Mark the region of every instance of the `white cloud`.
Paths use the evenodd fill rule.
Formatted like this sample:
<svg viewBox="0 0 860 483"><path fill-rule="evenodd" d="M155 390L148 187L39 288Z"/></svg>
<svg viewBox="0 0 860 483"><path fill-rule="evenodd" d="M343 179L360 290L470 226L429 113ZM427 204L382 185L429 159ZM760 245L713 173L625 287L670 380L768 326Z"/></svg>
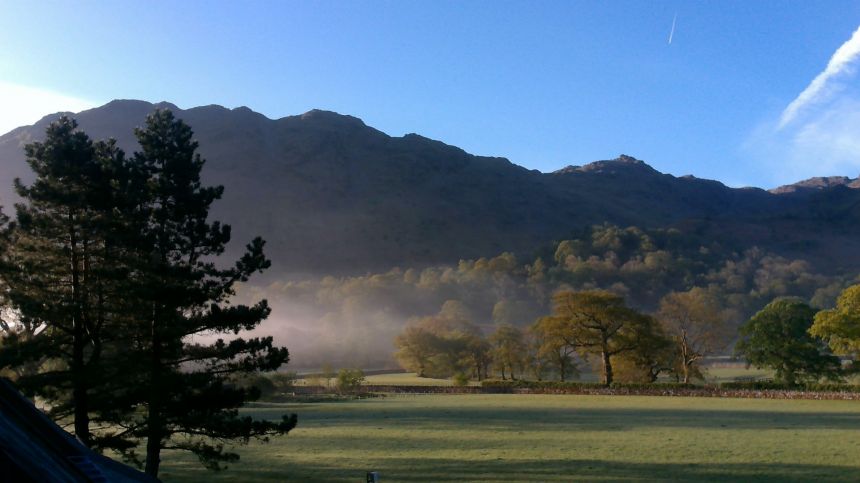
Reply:
<svg viewBox="0 0 860 483"><path fill-rule="evenodd" d="M815 176L841 176L858 177L860 171L860 98L854 95L844 94L830 101L827 105L804 114L803 119L781 129L777 119L761 122L742 146L743 151L757 161L757 168L776 185L792 183Z"/></svg>
<svg viewBox="0 0 860 483"><path fill-rule="evenodd" d="M742 151L757 163L749 168L776 185L792 183L815 176L843 176L858 177L860 173L860 84L856 66L860 61L860 27L849 40L837 49L823 71L778 115L774 115L758 124L742 146Z"/></svg>
<svg viewBox="0 0 860 483"><path fill-rule="evenodd" d="M857 28L849 40L842 44L833 54L824 71L817 75L809 85L786 107L781 116L778 127L781 129L794 120L804 107L826 99L833 91L837 90L837 86L833 86L831 82L843 74L853 74L856 60L860 59L860 27Z"/></svg>
<svg viewBox="0 0 860 483"><path fill-rule="evenodd" d="M77 112L97 106L96 102L78 98L53 91L3 82L0 82L0 135L4 134L17 127L34 123L46 115L57 112L66 111Z"/></svg>

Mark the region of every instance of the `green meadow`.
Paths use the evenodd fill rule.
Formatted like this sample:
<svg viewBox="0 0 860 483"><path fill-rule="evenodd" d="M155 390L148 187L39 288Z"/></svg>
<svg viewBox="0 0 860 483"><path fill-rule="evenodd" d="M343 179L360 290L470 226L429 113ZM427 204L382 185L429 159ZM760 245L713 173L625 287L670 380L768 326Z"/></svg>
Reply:
<svg viewBox="0 0 860 483"><path fill-rule="evenodd" d="M219 474L205 470L190 456L166 451L160 477L167 482L202 481L274 482L279 481L363 482L366 470L380 471L381 482L500 481L650 481L673 480L702 481L860 481L860 401L836 401L549 395L394 395L344 402L289 404L263 404L243 411L259 418L277 418L283 411L299 414L299 426L287 436L238 448L243 458Z"/></svg>

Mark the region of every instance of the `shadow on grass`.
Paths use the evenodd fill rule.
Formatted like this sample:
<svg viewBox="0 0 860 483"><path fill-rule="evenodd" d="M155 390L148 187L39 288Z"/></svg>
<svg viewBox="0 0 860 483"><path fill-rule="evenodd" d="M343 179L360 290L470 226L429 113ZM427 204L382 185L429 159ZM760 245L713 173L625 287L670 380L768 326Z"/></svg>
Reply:
<svg viewBox="0 0 860 483"><path fill-rule="evenodd" d="M551 408L415 408L381 408L377 411L356 410L352 408L346 411L302 412L300 408L290 408L300 414L300 419L304 427L324 426L330 427L342 425L347 426L383 425L389 428L421 428L448 429L470 427L521 431L524 426L534 431L568 431L575 429L598 431L614 431L653 427L668 428L795 429L831 429L854 430L860 429L860 412L834 412L830 413L729 410L662 409L574 408L567 409ZM268 417L266 413L260 413L260 417Z"/></svg>
<svg viewBox="0 0 860 483"><path fill-rule="evenodd" d="M335 465L319 465L296 467L291 465L244 468L240 464L220 474L207 474L205 469L174 471L164 475L164 481L245 481L250 482L287 481L315 482L362 481L367 470L380 471L381 481L402 482L433 482L456 481L485 482L532 481L536 482L567 481L693 481L697 482L724 481L762 482L857 481L858 469L819 465L777 464L719 464L635 463L600 460L517 460L471 461L432 458L412 459L391 457L378 462L371 468L347 468Z"/></svg>
<svg viewBox="0 0 860 483"><path fill-rule="evenodd" d="M747 481L770 482L839 481L856 481L857 476L856 469L816 465L750 464L665 464L633 463L599 460L548 460L506 461L466 464L461 460L397 461L389 474L390 481L585 481L608 480L667 481ZM411 468L410 470L397 472L396 467Z"/></svg>

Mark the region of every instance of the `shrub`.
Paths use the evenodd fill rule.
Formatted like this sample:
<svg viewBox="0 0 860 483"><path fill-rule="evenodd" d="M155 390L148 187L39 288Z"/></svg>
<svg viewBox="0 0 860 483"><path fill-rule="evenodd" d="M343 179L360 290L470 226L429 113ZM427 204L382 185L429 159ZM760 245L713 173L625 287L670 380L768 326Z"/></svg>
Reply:
<svg viewBox="0 0 860 483"><path fill-rule="evenodd" d="M687 389L699 387L693 384L675 383L613 383L608 387L602 383L592 382L569 382L547 381L528 381L518 380L514 381L500 380L486 380L481 383L482 387L502 390L525 389L562 391L600 390L605 389L636 390L659 389Z"/></svg>
<svg viewBox="0 0 860 483"><path fill-rule="evenodd" d="M743 382L725 382L720 384L720 389L737 390L753 390L757 391L770 390L786 390L812 392L841 392L860 393L860 385L829 383L816 383L788 384L783 382L769 381L747 381Z"/></svg>
<svg viewBox="0 0 860 483"><path fill-rule="evenodd" d="M310 374L303 378L306 386L317 387L324 387L325 384L321 375L317 374Z"/></svg>
<svg viewBox="0 0 860 483"><path fill-rule="evenodd" d="M361 369L342 369L337 373L336 386L339 392L353 392L357 391L365 380L365 375Z"/></svg>
<svg viewBox="0 0 860 483"><path fill-rule="evenodd" d="M457 372L452 378L452 382L454 386L462 387L468 385L470 381L470 377L466 374L462 372Z"/></svg>
<svg viewBox="0 0 860 483"><path fill-rule="evenodd" d="M269 378L262 374L257 373L237 375L231 378L232 383L237 387L249 391L252 395L257 394L251 399L269 399L276 391L275 386Z"/></svg>
<svg viewBox="0 0 860 483"><path fill-rule="evenodd" d="M269 377L274 387L275 392L280 393L288 393L293 392L298 375L294 372L280 372L269 375Z"/></svg>

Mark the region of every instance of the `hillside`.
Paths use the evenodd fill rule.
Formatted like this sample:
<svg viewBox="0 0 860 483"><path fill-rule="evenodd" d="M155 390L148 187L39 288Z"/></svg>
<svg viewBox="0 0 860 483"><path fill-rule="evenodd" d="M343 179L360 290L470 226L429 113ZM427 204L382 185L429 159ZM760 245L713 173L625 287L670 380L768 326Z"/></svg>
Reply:
<svg viewBox="0 0 860 483"><path fill-rule="evenodd" d="M501 158L474 156L458 148L414 134L393 138L352 117L319 110L274 120L245 108L228 109L214 105L181 110L170 104L122 100L73 115L94 140L113 136L129 152L136 149L132 131L155 107L169 107L194 128L202 154L208 161L204 171L206 183L226 185L224 200L217 203L213 214L233 226L235 247L258 234L268 240L268 252L275 264L269 276L280 277L327 273L363 273L398 266L425 266L513 251L527 257L553 240L567 237L591 225L605 222L646 227L678 227L741 248L757 245L792 258L807 258L827 270L855 270L860 265L860 193L849 180L813 184L815 189L783 189L772 192L754 188L732 189L714 181L663 174L630 156L544 173L528 170ZM14 177L30 178L21 146L39 138L57 114L0 136L0 202L8 211L16 199L11 188Z"/></svg>

